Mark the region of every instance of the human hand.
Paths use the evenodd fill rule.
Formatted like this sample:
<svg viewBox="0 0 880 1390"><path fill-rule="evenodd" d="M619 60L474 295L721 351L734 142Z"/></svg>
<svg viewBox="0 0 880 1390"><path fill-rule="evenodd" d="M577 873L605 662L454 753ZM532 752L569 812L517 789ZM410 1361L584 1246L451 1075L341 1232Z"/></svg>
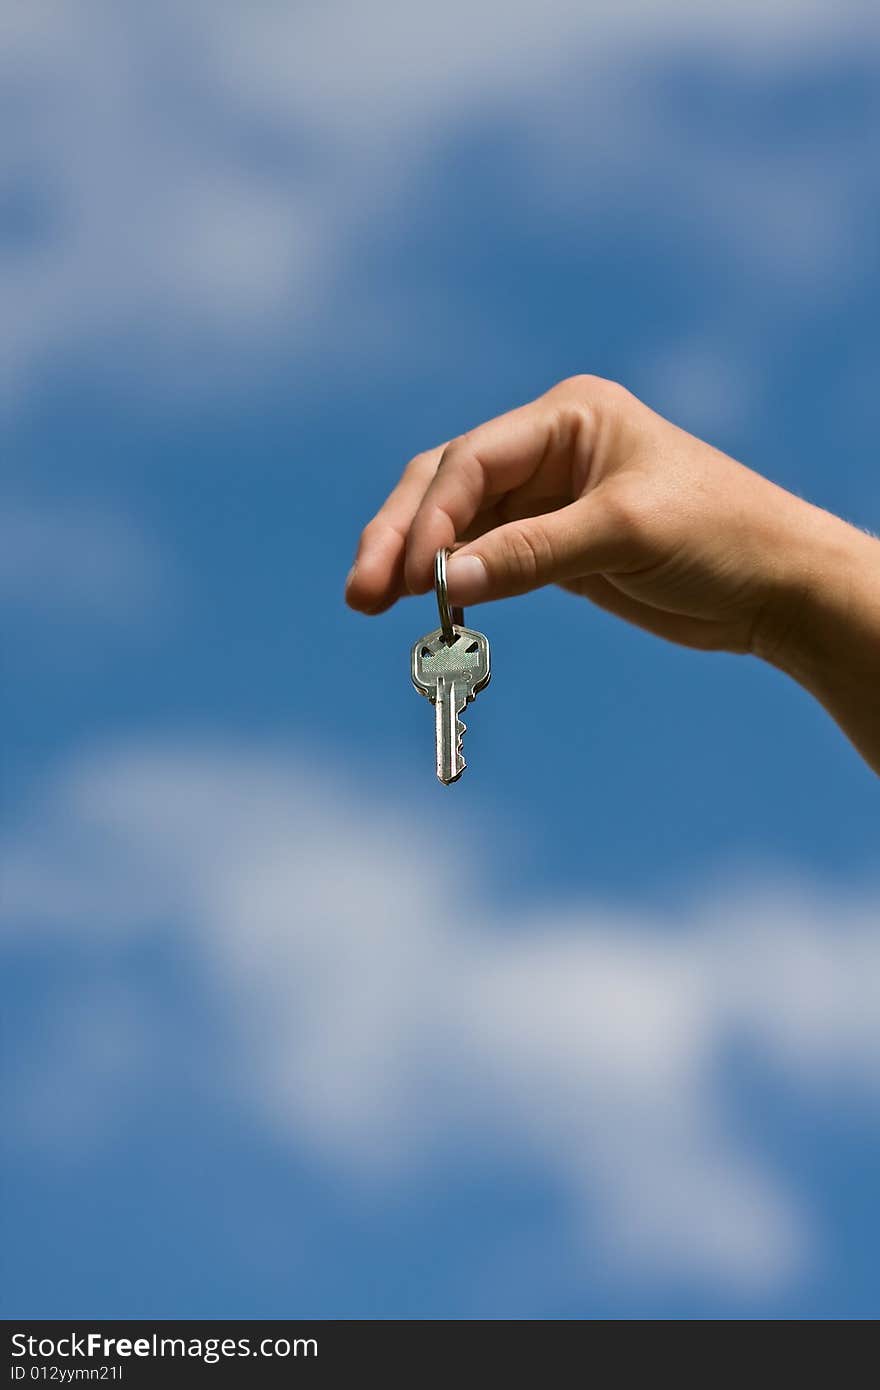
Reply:
<svg viewBox="0 0 880 1390"><path fill-rule="evenodd" d="M364 612L381 612L405 593L423 593L431 586L435 550L467 540L449 559L448 578L450 601L463 605L520 594L549 583L558 584L667 639L699 648L751 651L763 625L773 626L776 606L791 601L797 588L791 538L806 526L808 514L826 515L665 420L621 387L593 376L568 379L536 400L413 459L395 490L363 533L346 592L349 605Z"/></svg>
<svg viewBox="0 0 880 1390"><path fill-rule="evenodd" d="M411 460L399 483L362 535L345 593L350 606L366 613L381 613L403 595L431 588L435 551L461 543L448 560L450 602L464 605L516 595L554 582L654 634L691 647L758 654L795 677L824 703L875 769L880 771L880 542L785 490L662 418L619 385L581 375L564 381L540 398Z"/></svg>

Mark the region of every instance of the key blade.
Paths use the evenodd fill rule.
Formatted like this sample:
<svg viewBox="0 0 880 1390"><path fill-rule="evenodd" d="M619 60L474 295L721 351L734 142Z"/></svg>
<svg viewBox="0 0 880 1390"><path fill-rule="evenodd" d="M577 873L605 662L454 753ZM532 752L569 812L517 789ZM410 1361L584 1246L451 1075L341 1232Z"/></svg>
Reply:
<svg viewBox="0 0 880 1390"><path fill-rule="evenodd" d="M457 683L441 676L438 681L434 703L435 711L436 771L439 781L447 786L457 781L465 770L466 764L462 751L462 742L465 726L459 717L467 702L467 694Z"/></svg>

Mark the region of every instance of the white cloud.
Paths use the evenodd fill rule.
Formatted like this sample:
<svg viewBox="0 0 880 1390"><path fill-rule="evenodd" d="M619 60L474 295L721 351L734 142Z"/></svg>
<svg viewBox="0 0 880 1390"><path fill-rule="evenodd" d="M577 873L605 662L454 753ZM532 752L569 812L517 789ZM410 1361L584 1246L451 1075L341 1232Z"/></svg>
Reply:
<svg viewBox="0 0 880 1390"><path fill-rule="evenodd" d="M873 50L878 34L876 9L855 0L834 7L810 0L734 3L552 0L416 5L398 0L295 5L267 0L158 0L150 6L95 0L86 23L81 9L50 2L5 0L0 68L8 108L0 136L0 194L9 230L0 253L0 386L12 402L55 362L85 351L101 355L103 369L134 378L147 350L152 392L196 386L231 368L247 377L281 343L311 359L383 344L390 322L412 322L413 297L364 275L364 248L406 221L407 203L446 140L499 118L521 133L529 155L518 180L535 178L531 201L550 217L574 185L600 205L605 191L662 181L662 203L681 206L682 233L717 239L771 282L847 272L864 189L862 162L831 149L819 161L734 145L722 153L702 141L700 130L670 125L645 74L689 53L757 74Z"/></svg>
<svg viewBox="0 0 880 1390"><path fill-rule="evenodd" d="M602 1249L607 1267L634 1265L759 1289L797 1277L815 1258L812 1222L778 1172L738 1132L724 1064L731 1047L744 1046L775 1082L826 1108L843 1094L852 1104L875 1098L880 1080L880 953L876 899L826 900L803 885L749 890L741 875L707 893L672 921L583 902L517 916L494 907L477 866L504 846L436 842L399 809L305 761L240 749L195 750L168 746L99 752L66 769L48 786L2 849L6 933L28 942L66 942L104 954L127 933L183 932L222 1014L229 1055L194 1059L201 1078L298 1147L305 1146L357 1182L415 1183L448 1143L461 1156L496 1143L538 1165L565 1198L584 1249ZM44 1094L78 1085L95 1092L93 1033L78 1054L67 1039L56 1078L43 1056ZM143 1026L123 1042L119 1067L98 1069L102 1097L144 1073ZM89 997L90 1017L118 1019L119 988L109 983ZM456 863L454 880L438 892L438 864Z"/></svg>

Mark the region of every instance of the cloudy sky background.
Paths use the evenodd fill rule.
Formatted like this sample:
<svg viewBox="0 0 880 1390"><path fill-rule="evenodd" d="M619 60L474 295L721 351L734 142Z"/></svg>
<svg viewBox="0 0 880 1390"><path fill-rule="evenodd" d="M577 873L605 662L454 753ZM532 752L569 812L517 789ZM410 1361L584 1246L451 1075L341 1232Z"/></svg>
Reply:
<svg viewBox="0 0 880 1390"><path fill-rule="evenodd" d="M0 571L8 676L4 698L3 981L5 1316L876 1317L880 1068L880 901L877 782L806 695L757 662L677 651L554 592L470 613L492 638L495 678L469 717L467 777L447 793L433 781L430 713L408 684L409 643L435 622L425 599L370 623L343 610L340 591L358 533L409 456L582 370L618 378L671 417L819 503L878 530L880 24L871 5L642 3L450 4L39 3L0 3L0 427L4 431ZM517 655L521 622L541 624L560 676L542 686Z"/></svg>

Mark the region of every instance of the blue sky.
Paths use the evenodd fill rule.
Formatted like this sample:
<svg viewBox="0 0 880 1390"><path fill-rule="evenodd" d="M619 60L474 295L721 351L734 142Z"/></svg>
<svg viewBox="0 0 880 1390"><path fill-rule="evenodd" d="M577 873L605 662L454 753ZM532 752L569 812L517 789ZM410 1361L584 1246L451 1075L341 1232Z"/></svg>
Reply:
<svg viewBox="0 0 880 1390"><path fill-rule="evenodd" d="M807 695L758 662L679 651L551 591L469 613L492 639L494 682L470 711L465 780L445 793L433 779L430 712L408 684L409 644L435 621L426 598L369 622L344 610L340 592L358 534L409 456L582 370L618 378L663 412L809 498L880 530L876 459L878 350L878 27L867 6L593 4L401 6L95 5L87 27L62 6L4 7L7 105L0 184L0 419L5 438L0 583L11 676L5 689L3 1079L13 1117L3 1141L6 1316L876 1317L880 958L876 780ZM561 673L542 687L517 654L521 623L540 624Z"/></svg>

